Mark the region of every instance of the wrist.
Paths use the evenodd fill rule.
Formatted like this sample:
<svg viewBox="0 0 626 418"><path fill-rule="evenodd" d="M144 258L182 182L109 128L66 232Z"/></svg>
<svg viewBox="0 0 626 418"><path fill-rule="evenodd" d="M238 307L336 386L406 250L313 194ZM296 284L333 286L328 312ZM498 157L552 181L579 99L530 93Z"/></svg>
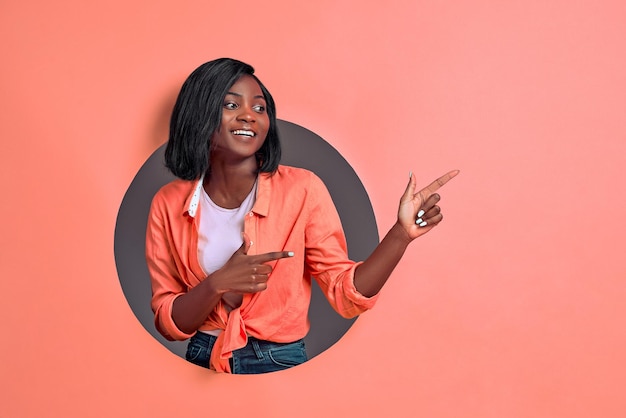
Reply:
<svg viewBox="0 0 626 418"><path fill-rule="evenodd" d="M220 285L219 270L207 276L201 283L205 288L207 293L212 296L214 295L220 298L226 293L227 293L227 289L222 288Z"/></svg>
<svg viewBox="0 0 626 418"><path fill-rule="evenodd" d="M393 240L406 247L412 242L414 238L412 238L404 226L398 221L392 226L387 236L393 239Z"/></svg>

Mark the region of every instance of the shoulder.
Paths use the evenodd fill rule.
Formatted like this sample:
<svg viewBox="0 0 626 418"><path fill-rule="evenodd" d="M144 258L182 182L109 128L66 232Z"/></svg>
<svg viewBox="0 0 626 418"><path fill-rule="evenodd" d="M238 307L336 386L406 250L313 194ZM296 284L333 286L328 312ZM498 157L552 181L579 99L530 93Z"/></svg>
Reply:
<svg viewBox="0 0 626 418"><path fill-rule="evenodd" d="M196 184L196 181L191 181L176 179L161 187L153 197L153 205L157 204L158 205L168 207L183 207L184 203L192 193Z"/></svg>
<svg viewBox="0 0 626 418"><path fill-rule="evenodd" d="M276 172L272 174L267 174L269 181L279 186L289 187L298 186L307 189L311 187L316 188L322 186L323 188L323 181L314 173L307 169L283 165L280 164Z"/></svg>
<svg viewBox="0 0 626 418"><path fill-rule="evenodd" d="M272 191L272 197L282 196L282 198L291 202L302 201L307 205L315 205L320 199L325 200L329 193L328 189L322 180L312 171L305 169L296 167L280 165L276 172L272 174L268 174L264 180Z"/></svg>
<svg viewBox="0 0 626 418"><path fill-rule="evenodd" d="M277 174L285 176L289 176L306 178L311 176L315 176L315 174L309 170L302 168L291 166L283 165L279 165L277 170L275 174Z"/></svg>

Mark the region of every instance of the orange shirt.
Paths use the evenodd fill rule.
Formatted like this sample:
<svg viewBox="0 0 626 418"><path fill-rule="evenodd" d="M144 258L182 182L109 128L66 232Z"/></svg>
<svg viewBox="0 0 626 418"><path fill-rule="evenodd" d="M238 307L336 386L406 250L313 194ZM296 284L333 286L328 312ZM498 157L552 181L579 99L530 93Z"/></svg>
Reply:
<svg viewBox="0 0 626 418"><path fill-rule="evenodd" d="M344 317L353 317L372 307L378 296L367 298L360 294L353 285L354 269L360 264L348 259L346 243L340 220L330 196L323 182L311 171L281 165L275 174L263 173L259 175L256 201L251 211L245 216L244 230L252 242L248 255L278 251L293 251L296 256L271 262L273 269L265 291L244 295L242 305L228 313L221 301L199 329L204 330L223 329L213 349L210 367L218 371L230 371L228 359L232 356L232 351L246 346L248 335L273 342L292 342L304 337L309 330L308 311L311 294L311 275L315 278L334 309ZM152 308L155 314L155 324L160 333L170 340L182 340L192 337L177 328L172 318L173 301L205 279L210 280L199 265L197 224L199 215L191 205L198 181L175 180L162 188L153 198L147 228L146 256L152 283Z"/></svg>

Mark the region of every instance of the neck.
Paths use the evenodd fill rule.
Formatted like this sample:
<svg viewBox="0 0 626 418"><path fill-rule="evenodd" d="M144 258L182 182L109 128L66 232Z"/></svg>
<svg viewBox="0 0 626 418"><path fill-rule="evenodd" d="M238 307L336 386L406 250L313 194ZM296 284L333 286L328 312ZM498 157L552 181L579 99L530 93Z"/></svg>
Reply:
<svg viewBox="0 0 626 418"><path fill-rule="evenodd" d="M236 165L232 165L219 161L212 161L210 170L205 177L203 187L213 202L222 207L227 208L237 208L249 194L256 180L258 172L258 168L255 160Z"/></svg>

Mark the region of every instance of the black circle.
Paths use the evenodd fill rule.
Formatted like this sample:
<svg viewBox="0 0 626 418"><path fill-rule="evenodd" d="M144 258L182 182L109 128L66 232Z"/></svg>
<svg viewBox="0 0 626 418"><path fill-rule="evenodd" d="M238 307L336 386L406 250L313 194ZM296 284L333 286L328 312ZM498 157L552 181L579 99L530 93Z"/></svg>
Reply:
<svg viewBox="0 0 626 418"><path fill-rule="evenodd" d="M154 325L154 317L150 307L151 293L150 279L145 259L145 239L147 220L152 197L161 187L174 179L164 166L163 159L165 144L152 154L139 170L125 194L119 210L115 229L114 252L119 279L125 296L134 314L147 331L172 352L184 358L187 342L168 341L159 334ZM278 119L277 123L283 151L282 164L309 169L322 179L329 191L339 214L346 237L350 259L357 261L364 260L378 244L378 233L371 203L361 182L352 168L338 152L318 135L298 125ZM346 319L337 314L327 302L316 283L313 287L309 316L311 328L305 339L308 357L312 358L330 347L344 335L357 318Z"/></svg>

